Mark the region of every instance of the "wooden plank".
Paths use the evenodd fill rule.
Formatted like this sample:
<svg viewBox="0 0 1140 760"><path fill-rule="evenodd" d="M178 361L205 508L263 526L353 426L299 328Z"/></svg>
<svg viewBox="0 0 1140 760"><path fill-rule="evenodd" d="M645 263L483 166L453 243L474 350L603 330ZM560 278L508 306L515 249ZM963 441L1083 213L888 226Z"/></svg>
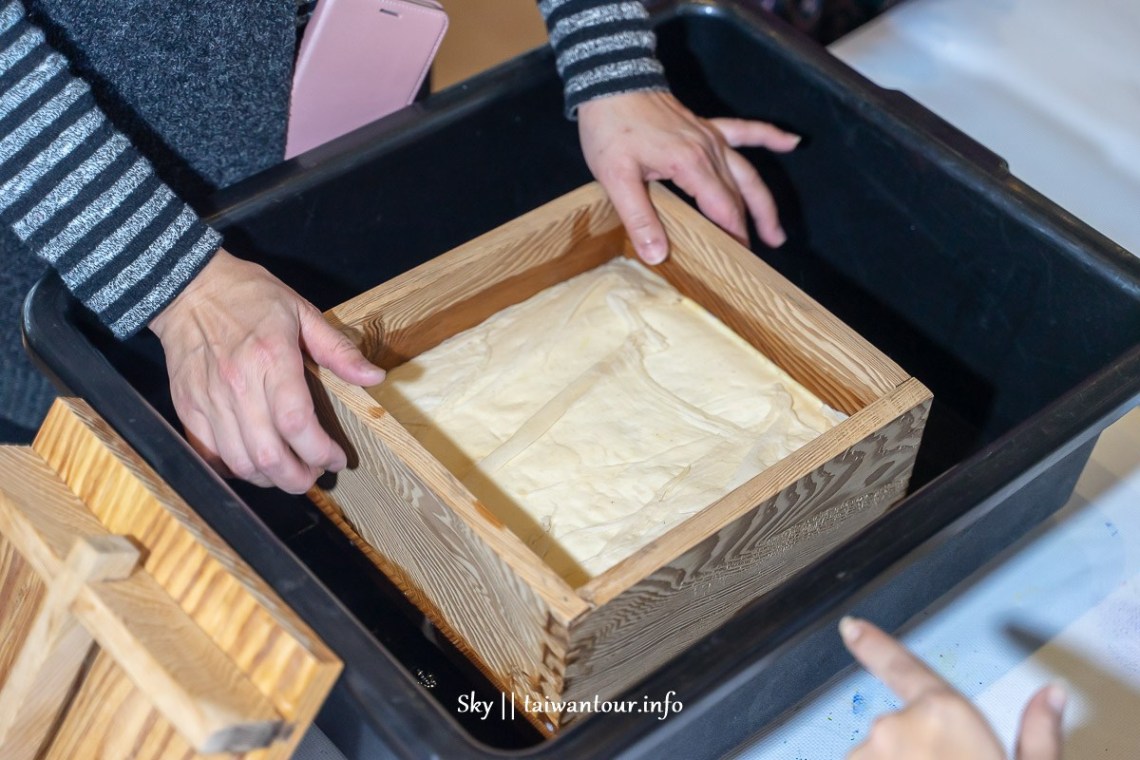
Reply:
<svg viewBox="0 0 1140 760"><path fill-rule="evenodd" d="M699 213L656 183L651 183L651 195L671 242L671 256L654 270L709 311L832 407L851 414L888 392L908 377L906 372L833 315L724 232L702 218Z"/></svg>
<svg viewBox="0 0 1140 760"><path fill-rule="evenodd" d="M592 268L621 253L623 236L620 223L599 186L590 185L553 202L552 206L524 216L508 227L497 229L338 306L326 313L328 320L354 337L368 357L384 368L392 368L429 349L454 334L478 324L496 312L524 300L546 288Z"/></svg>
<svg viewBox="0 0 1140 760"><path fill-rule="evenodd" d="M144 551L143 567L227 656L234 662L288 723L303 727L309 725L342 668L338 659L278 597L85 403L74 399L60 399L50 412L33 446L108 530L130 537ZM267 749L249 755L270 760L289 757L304 733L297 731ZM113 688L100 699L82 703L111 715L117 708L106 700L118 697L128 700L133 692ZM156 736L165 735L164 720L157 711L144 723L155 727ZM92 731L86 716L75 716L69 725L84 725Z"/></svg>
<svg viewBox="0 0 1140 760"><path fill-rule="evenodd" d="M0 689L5 684L13 664L28 634L46 593L46 586L14 547L0 533L0 642L4 642L0 649Z"/></svg>
<svg viewBox="0 0 1140 760"><path fill-rule="evenodd" d="M824 465L711 533L673 560L651 572L570 628L571 646L565 678L567 699L590 699L594 694L613 695L627 688L733 616L741 607L773 588L872 521L904 494L929 406L928 397Z"/></svg>
<svg viewBox="0 0 1140 760"><path fill-rule="evenodd" d="M147 694L160 711L198 753L241 752L268 745L283 733L283 722L265 696L258 691L224 653L165 592L148 573L141 572L123 581L87 583L79 592L72 609L101 646L118 664L133 683Z"/></svg>
<svg viewBox="0 0 1140 760"><path fill-rule="evenodd" d="M59 573L48 582L48 591L0 693L0 756L12 760L32 760L39 755L50 732L57 722L92 646L92 636L70 610L71 604L85 584L90 580L120 579L129 575L138 562L138 550L123 538L114 536L80 537L76 539ZM0 511L19 508L0 496Z"/></svg>
<svg viewBox="0 0 1140 760"><path fill-rule="evenodd" d="M129 680L106 652L99 651L96 655L51 745L43 755L43 760L107 760L123 758L134 760L197 760L201 757L155 709L149 697ZM263 760L271 750L267 749L239 755L243 760ZM238 756L226 755L227 760Z"/></svg>
<svg viewBox="0 0 1140 760"><path fill-rule="evenodd" d="M338 474L334 486L325 490L319 501L331 501L357 533L377 551L380 566L421 609L464 651L472 654L485 673L504 691L536 700L561 692L561 660L566 648L565 631L568 622L588 609L571 588L503 525L362 389L344 383L325 370L317 369L314 390L321 419L350 453L350 468ZM501 636L503 621L510 621L512 636ZM550 729L535 717L539 730Z"/></svg>
<svg viewBox="0 0 1140 760"><path fill-rule="evenodd" d="M0 471L10 475L5 494L0 495L0 530L37 568L50 588L29 640L9 677L0 706L14 708L0 714L0 731L19 725L26 731L38 730L40 739L53 722L42 717L59 709L93 638L111 654L130 678L146 691L163 714L199 752L240 751L267 745L281 733L282 722L270 703L204 632L145 571L126 577L138 560L139 550L125 538L111 535L44 462L29 449L0 449ZM29 758L38 752L39 745L21 734L21 746ZM66 556L60 556L67 540L74 544Z"/></svg>
<svg viewBox="0 0 1140 760"><path fill-rule="evenodd" d="M3 489L0 493L0 531L31 566L41 579L53 579L62 572L62 565L76 538L105 536L109 532L90 513L79 499L65 487L53 470L31 450L23 447L0 447L0 470L4 480Z"/></svg>

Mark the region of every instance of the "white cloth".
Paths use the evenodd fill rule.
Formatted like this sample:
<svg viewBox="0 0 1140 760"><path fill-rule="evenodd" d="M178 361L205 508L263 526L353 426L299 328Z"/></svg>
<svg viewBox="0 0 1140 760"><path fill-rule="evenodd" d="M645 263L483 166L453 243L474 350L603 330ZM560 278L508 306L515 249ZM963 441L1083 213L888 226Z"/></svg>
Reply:
<svg viewBox="0 0 1140 760"><path fill-rule="evenodd" d="M1130 0L910 0L830 46L833 53L883 87L901 90L1007 160L1012 173L1129 251L1140 255L1140 3Z"/></svg>

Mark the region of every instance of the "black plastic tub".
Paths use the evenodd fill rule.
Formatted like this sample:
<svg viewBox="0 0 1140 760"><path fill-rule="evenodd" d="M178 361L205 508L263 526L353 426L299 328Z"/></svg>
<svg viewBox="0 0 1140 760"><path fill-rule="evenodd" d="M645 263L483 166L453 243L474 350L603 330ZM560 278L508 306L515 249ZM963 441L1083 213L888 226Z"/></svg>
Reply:
<svg viewBox="0 0 1140 760"><path fill-rule="evenodd" d="M457 711L460 694L494 699L494 692L306 499L220 482L176 435L158 346L146 336L119 346L91 326L53 277L40 282L26 304L25 331L29 348L61 386L88 399L345 660L346 670L317 722L348 757L369 759L386 756L718 757L757 731L848 662L832 625L853 607L890 628L900 625L1065 502L1099 432L1140 398L1140 262L1010 176L1002 161L900 94L880 90L803 37L739 6L682 3L658 13L659 45L677 93L700 113L769 119L805 135L803 146L785 158L750 153L776 192L790 240L783 250L757 252L933 389L935 399L911 492L891 513L646 679L630 695L657 699L672 690L684 709L661 722L656 714L591 716L552 741L543 741L521 722L467 720ZM229 249L262 262L322 308L329 307L588 181L573 126L561 116L560 89L549 52L538 51L248 181L216 198Z"/></svg>

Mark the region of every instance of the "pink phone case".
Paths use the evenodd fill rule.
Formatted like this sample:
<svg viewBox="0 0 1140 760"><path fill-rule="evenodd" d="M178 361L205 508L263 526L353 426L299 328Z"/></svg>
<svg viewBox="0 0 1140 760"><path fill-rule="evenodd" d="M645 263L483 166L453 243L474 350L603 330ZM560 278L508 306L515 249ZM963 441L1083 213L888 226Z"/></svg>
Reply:
<svg viewBox="0 0 1140 760"><path fill-rule="evenodd" d="M319 0L301 41L294 77L285 158L290 158L412 103L426 75L449 23L445 11L432 0Z"/></svg>

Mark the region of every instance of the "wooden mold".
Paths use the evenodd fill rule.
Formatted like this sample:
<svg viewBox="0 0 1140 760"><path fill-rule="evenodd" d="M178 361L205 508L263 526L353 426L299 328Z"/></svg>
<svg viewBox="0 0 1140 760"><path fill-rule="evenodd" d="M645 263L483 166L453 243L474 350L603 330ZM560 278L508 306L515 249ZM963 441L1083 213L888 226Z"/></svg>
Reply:
<svg viewBox="0 0 1140 760"><path fill-rule="evenodd" d="M289 758L339 675L341 663L311 631L83 401L62 398L55 403L32 447L0 447L0 694L0 758L186 760L219 753L248 760Z"/></svg>
<svg viewBox="0 0 1140 760"><path fill-rule="evenodd" d="M311 369L319 413L349 451L350 465L328 488L310 494L332 520L438 625L548 736L577 716L556 702L613 698L759 597L885 512L905 492L931 401L930 391L801 291L665 189L654 184L651 195L671 240L670 258L654 269L681 292L695 300L847 419L582 586L571 587L514 535L363 389L349 385L321 368ZM331 310L326 316L353 337L376 363L391 369L503 309L616 256L634 256L621 224L600 186L592 183Z"/></svg>

